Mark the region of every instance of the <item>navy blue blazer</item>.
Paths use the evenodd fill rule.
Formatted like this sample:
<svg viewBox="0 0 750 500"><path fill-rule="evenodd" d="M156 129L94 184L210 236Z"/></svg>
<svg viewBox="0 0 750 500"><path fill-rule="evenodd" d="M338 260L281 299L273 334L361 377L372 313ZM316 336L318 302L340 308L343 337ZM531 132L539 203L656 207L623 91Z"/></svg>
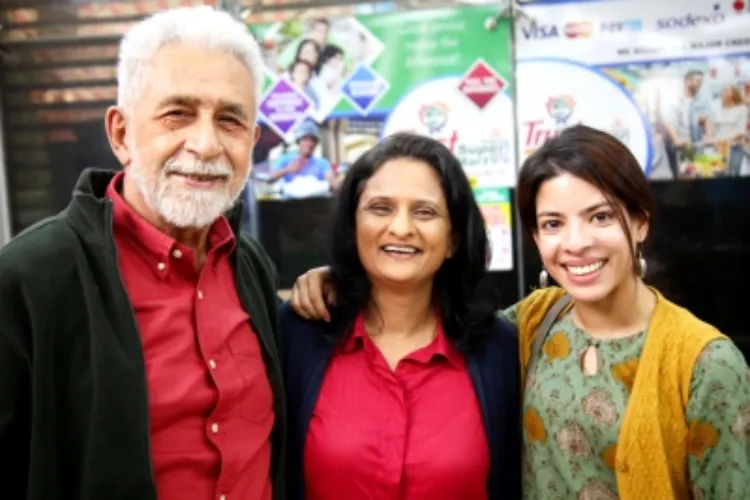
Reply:
<svg viewBox="0 0 750 500"><path fill-rule="evenodd" d="M490 468L488 490L490 500L515 500L521 498L521 402L518 339L515 327L499 317L487 334L475 339L465 355L469 371L483 415L490 457ZM330 323L308 321L296 315L288 304L284 303L278 308L282 342L283 364L289 426L286 455L287 499L292 500L304 500L303 452L309 424L318 396L326 369L336 346L331 338L340 338L337 334L351 327L351 323L334 320Z"/></svg>

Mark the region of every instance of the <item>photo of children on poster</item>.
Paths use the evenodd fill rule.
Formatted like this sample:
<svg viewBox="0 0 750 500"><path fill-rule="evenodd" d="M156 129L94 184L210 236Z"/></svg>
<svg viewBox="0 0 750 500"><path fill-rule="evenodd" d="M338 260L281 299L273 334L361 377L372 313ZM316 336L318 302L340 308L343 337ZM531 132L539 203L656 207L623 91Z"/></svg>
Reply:
<svg viewBox="0 0 750 500"><path fill-rule="evenodd" d="M261 105L261 111L273 96L286 96L276 99L287 105L282 113L267 113L260 142L271 146L255 167L253 182L258 199L290 199L333 195L339 187L345 166L353 161L335 132L341 128L337 120L332 120L328 117L342 98L342 86L345 80L359 64L369 63L383 51L383 45L352 17L337 19L316 18L290 21L257 28L254 33L261 43L269 81L266 98ZM290 106L290 93L302 106ZM374 130L372 143L377 140L379 130Z"/></svg>

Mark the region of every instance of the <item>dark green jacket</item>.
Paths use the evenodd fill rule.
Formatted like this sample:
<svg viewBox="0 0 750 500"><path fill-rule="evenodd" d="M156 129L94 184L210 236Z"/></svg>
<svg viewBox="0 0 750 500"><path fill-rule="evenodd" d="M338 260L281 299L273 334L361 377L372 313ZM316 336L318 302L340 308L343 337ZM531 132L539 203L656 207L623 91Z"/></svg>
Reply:
<svg viewBox="0 0 750 500"><path fill-rule="evenodd" d="M103 196L114 173L88 170L82 174L70 205L62 212L29 228L0 250L0 498L11 500L156 500L153 468L151 462L148 396L142 345L132 308L119 275L112 226L112 203ZM286 419L278 343L276 276L273 264L256 241L242 237L233 256L239 295L257 331L275 399L276 424L273 433L272 477L276 500L285 498L283 473ZM230 214L230 221L238 235L240 206Z"/></svg>

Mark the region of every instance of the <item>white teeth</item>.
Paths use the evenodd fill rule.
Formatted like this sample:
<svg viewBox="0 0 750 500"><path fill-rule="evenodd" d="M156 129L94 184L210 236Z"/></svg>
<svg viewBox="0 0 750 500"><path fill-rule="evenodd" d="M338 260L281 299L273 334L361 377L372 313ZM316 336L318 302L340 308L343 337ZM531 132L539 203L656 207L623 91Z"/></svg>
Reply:
<svg viewBox="0 0 750 500"><path fill-rule="evenodd" d="M410 254L415 254L419 251L413 247L408 247L389 245L383 247L384 251L397 253Z"/></svg>
<svg viewBox="0 0 750 500"><path fill-rule="evenodd" d="M598 270L605 264L603 260L584 266L566 266L569 272L574 275L580 276L590 274Z"/></svg>

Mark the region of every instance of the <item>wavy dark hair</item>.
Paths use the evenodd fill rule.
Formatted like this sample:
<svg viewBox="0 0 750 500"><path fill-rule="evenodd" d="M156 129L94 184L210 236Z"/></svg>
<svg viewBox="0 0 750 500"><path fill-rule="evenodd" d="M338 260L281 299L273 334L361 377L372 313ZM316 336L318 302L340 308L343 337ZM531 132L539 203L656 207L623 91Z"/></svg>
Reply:
<svg viewBox="0 0 750 500"><path fill-rule="evenodd" d="M343 57L345 56L344 52L339 46L332 44L327 44L321 49L319 58L318 62L315 68L315 73L319 74L324 65L330 60L337 56L341 55Z"/></svg>
<svg viewBox="0 0 750 500"><path fill-rule="evenodd" d="M614 210L619 223L629 242L634 272L639 272L635 246L624 216L624 210L633 218L639 218L652 224L655 211L655 203L649 182L636 158L622 142L608 133L583 125L576 125L564 130L557 136L546 141L544 145L527 158L522 166L517 183L517 195L519 215L526 233L531 237L538 231L536 209L536 200L539 189L544 182L561 174L567 173L579 178L598 188L603 194Z"/></svg>
<svg viewBox="0 0 750 500"><path fill-rule="evenodd" d="M319 61L321 54L321 48L319 44L314 40L309 38L302 39L298 44L295 55L294 60L300 60L300 55L305 46L309 44L315 48L317 55L318 60L316 62L316 66Z"/></svg>
<svg viewBox="0 0 750 500"><path fill-rule="evenodd" d="M490 247L484 219L476 202L469 182L458 159L441 143L427 137L406 133L391 135L362 155L347 172L339 194L333 218L332 239L330 248L332 261L328 280L336 291L336 303L332 311L334 320L351 324L357 314L367 306L371 295L371 284L359 257L356 241L356 213L360 198L368 179L385 163L394 159L407 158L421 161L432 167L438 175L448 210L456 249L452 257L445 261L435 275L433 286L434 302L442 315L444 332L457 348L467 348L472 336L484 333L493 323L501 302L485 280L490 254Z"/></svg>

